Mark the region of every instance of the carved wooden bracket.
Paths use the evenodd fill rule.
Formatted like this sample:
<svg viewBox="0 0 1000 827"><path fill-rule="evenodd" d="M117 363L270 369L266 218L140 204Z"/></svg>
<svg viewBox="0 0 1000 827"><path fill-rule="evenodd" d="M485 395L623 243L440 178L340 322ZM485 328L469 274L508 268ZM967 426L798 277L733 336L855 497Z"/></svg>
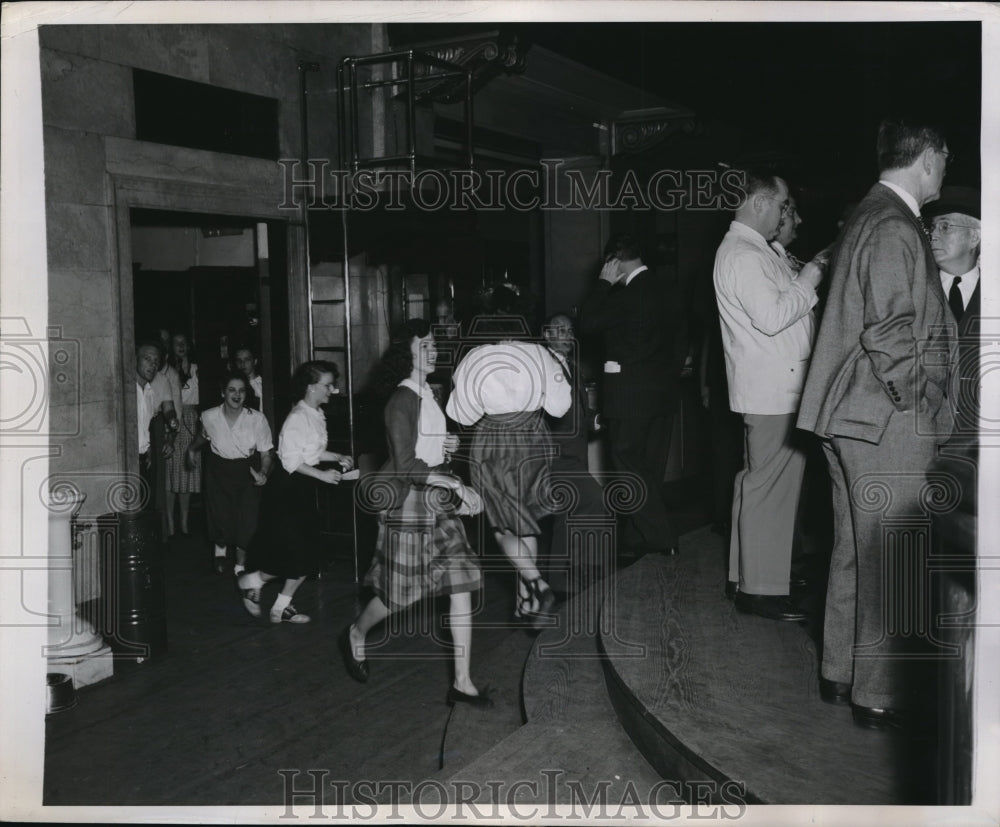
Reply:
<svg viewBox="0 0 1000 827"><path fill-rule="evenodd" d="M520 43L516 35L497 31L491 31L456 38L413 45L414 50L472 71L472 88L473 94L501 74L519 74L525 71L528 46ZM421 85L417 100L423 102L455 103L463 100L465 95L465 79L444 78L438 83L429 82L437 70L431 66L421 64L415 67L415 75L429 79L427 83Z"/></svg>
<svg viewBox="0 0 1000 827"><path fill-rule="evenodd" d="M681 133L692 135L700 134L702 126L695 116L688 113L682 114L662 108L623 113L612 121L612 155L632 154L644 151L674 135Z"/></svg>

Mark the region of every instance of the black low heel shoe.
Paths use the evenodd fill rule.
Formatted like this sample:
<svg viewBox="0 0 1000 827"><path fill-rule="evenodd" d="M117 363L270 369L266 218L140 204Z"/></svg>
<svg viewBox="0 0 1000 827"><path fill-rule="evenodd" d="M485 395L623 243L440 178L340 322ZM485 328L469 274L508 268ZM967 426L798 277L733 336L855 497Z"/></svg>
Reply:
<svg viewBox="0 0 1000 827"><path fill-rule="evenodd" d="M355 680L361 683L367 683L369 676L369 670L367 661L360 661L355 658L350 641L350 626L347 626L342 632L338 639L340 651L343 658L345 667L349 675Z"/></svg>
<svg viewBox="0 0 1000 827"><path fill-rule="evenodd" d="M543 589L539 586L541 577L527 583L531 594L539 603L538 611L528 615L533 630L540 631L552 626L553 611L556 603L556 596L548 586Z"/></svg>
<svg viewBox="0 0 1000 827"><path fill-rule="evenodd" d="M484 690L477 695L470 695L451 687L448 691L446 698L446 702L449 706L454 707L456 703L463 703L478 708L492 708L494 704L489 694L488 690Z"/></svg>

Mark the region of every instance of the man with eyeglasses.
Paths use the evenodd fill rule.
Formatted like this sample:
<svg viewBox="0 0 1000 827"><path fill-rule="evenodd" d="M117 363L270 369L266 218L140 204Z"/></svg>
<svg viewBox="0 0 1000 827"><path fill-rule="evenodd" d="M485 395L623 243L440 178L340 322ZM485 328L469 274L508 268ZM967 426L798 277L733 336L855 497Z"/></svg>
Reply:
<svg viewBox="0 0 1000 827"><path fill-rule="evenodd" d="M801 621L806 617L788 595L795 521L805 465L805 454L794 441L795 419L813 341L813 307L817 301L816 289L822 278L822 269L811 261L796 275L768 244L777 236L779 225L790 204L787 183L777 176L747 173L744 198L716 254L713 275L725 357L731 410L741 414L744 422L744 466L735 478L729 563L729 591L735 591L735 606L741 611L780 621Z"/></svg>
<svg viewBox="0 0 1000 827"><path fill-rule="evenodd" d="M924 216L930 221L931 247L939 271L942 288L958 326L959 344L958 386L952 395L955 414L955 434L975 438L978 429L979 369L980 266L981 231L979 191L972 187L943 187L939 199L928 206Z"/></svg>
<svg viewBox="0 0 1000 827"><path fill-rule="evenodd" d="M879 729L909 725L934 680L916 667L930 662L913 656L929 643L910 630L920 626L920 618L906 613L930 598L920 593L921 571L917 533L927 519L920 497L930 463L952 429L951 405L946 397L955 358L954 328L928 236L920 217L920 207L939 197L949 152L941 133L926 124L888 118L879 125L876 155L881 176L845 223L830 265L830 287L802 401L798 426L822 437L831 475L835 528L826 605L820 696L827 703L851 705L858 726Z"/></svg>

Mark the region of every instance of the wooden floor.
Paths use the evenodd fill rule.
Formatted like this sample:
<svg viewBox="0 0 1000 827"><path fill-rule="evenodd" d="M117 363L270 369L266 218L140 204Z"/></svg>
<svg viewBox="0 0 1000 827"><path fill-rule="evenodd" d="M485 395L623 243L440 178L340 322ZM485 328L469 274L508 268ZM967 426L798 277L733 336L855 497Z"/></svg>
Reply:
<svg viewBox="0 0 1000 827"><path fill-rule="evenodd" d="M684 538L691 553L672 558L647 556L619 575L610 613L614 619L600 636L608 658L611 693L625 727L664 777L734 781L744 788L747 802L782 804L933 804L933 745L930 736L905 736L855 727L849 707L824 704L818 696L817 625L777 622L739 613L724 596L725 575L719 563L721 539L704 529Z"/></svg>
<svg viewBox="0 0 1000 827"><path fill-rule="evenodd" d="M364 687L347 677L335 648L335 635L358 611L352 558L340 551L322 579L304 582L294 603L314 618L310 624L270 626L265 615L277 587L264 587L265 619L252 619L243 609L232 578L213 574L210 548L197 536L173 539L166 549L168 653L131 668L116 666L115 678L77 691L77 706L46 718L44 803L48 805L285 805L291 776L297 789L312 784L308 771L324 772L329 790L335 781L349 782L340 800L351 801L357 781L417 781L454 776L520 729L525 722L521 680L534 639L511 622L513 575L501 559L493 560L477 615L473 643L473 677L480 686L493 685L498 705L479 721L453 721L444 697L451 680L451 657L421 625L436 631L437 640L448 640L439 623L448 599L425 604L425 611L409 628L397 629L370 654L372 678ZM674 513L684 531L704 520L703 508L681 497ZM535 752L519 750L524 761L548 767L544 741ZM628 761L645 762L618 727ZM605 699L606 725L618 726Z"/></svg>

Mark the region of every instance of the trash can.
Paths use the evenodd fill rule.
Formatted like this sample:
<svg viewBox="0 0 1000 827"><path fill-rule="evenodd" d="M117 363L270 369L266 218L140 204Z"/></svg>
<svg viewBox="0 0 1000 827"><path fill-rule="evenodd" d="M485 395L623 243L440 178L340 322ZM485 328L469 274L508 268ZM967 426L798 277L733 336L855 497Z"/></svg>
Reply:
<svg viewBox="0 0 1000 827"><path fill-rule="evenodd" d="M127 511L103 515L98 520L102 559L102 632L113 650L116 662L140 664L166 652L167 644L165 588L163 569L164 551L160 533L159 512L151 509L144 511Z"/></svg>

